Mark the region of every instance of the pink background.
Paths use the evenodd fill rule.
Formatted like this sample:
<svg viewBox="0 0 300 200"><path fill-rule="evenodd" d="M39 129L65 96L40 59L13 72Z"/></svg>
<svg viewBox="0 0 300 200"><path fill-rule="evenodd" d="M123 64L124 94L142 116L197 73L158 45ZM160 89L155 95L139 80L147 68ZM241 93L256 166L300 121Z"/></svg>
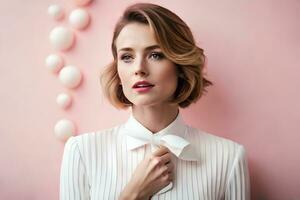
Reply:
<svg viewBox="0 0 300 200"><path fill-rule="evenodd" d="M167 0L163 1L151 1L167 7L184 19L191 28L199 45L204 48L208 59L208 77L216 84L209 89L209 93L196 104L182 112L185 122L211 133L232 139L244 145L247 150L251 176L252 199L261 200L293 200L300 199L300 174L299 170L300 158L299 154L300 100L299 88L300 84L300 28L299 24L300 14L300 1L296 0L279 1L263 0L225 0L221 1L213 0ZM92 22L87 30L76 33L77 41L75 47L70 51L62 54L66 63L78 66L82 71L85 78L83 84L76 90L66 90L54 74L49 73L44 64L45 58L51 53L55 53L48 40L49 31L56 25L69 25L66 18L59 22L53 21L47 14L48 5L58 3L64 7L68 14L73 7L72 1L28 0L1 1L0 11L1 15L0 46L1 65L0 70L1 113L0 118L0 199L30 200L39 199L47 200L58 199L59 189L59 174L63 148L63 144L54 137L53 128L56 121L64 117L73 120L76 124L80 133L111 127L127 119L129 111L118 111L108 104L101 94L98 77L99 72L111 59L110 45L114 24L126 5L135 2L127 0L112 1L96 0L86 8L92 16ZM69 91L74 99L72 107L67 111L59 109L55 101L57 93Z"/></svg>

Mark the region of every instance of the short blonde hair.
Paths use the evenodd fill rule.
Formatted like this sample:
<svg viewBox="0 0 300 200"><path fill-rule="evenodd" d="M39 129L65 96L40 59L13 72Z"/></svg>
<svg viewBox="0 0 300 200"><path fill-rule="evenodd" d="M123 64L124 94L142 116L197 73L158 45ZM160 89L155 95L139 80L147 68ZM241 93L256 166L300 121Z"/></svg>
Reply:
<svg viewBox="0 0 300 200"><path fill-rule="evenodd" d="M205 63L205 57L203 49L197 46L191 31L187 24L175 14L166 8L154 4L146 3L138 3L132 5L127 8L115 26L113 38L111 46L112 52L114 59L107 67L100 76L101 83L104 94L112 104L117 108L125 109L133 105L124 95L117 69L117 61L116 40L123 27L130 23L136 22L148 25L154 31L156 39L164 55L176 65L178 77L178 81L177 88L170 103L176 103L182 108L188 107L191 103L195 103L206 92L206 87L214 84L205 78L204 77L203 70Z"/></svg>

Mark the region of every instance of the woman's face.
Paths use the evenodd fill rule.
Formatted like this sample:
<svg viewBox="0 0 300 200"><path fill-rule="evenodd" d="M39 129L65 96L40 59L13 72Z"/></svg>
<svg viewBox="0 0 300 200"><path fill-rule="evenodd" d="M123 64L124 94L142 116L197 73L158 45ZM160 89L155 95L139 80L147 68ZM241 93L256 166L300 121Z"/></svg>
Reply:
<svg viewBox="0 0 300 200"><path fill-rule="evenodd" d="M160 104L167 104L177 88L177 76L175 64L166 58L163 54L155 38L155 36L148 25L137 23L130 23L123 28L116 40L117 57L117 69L121 82L124 93L128 100L136 106L146 106ZM146 81L153 86L145 86L148 84L139 84L136 89L134 86L138 81Z"/></svg>

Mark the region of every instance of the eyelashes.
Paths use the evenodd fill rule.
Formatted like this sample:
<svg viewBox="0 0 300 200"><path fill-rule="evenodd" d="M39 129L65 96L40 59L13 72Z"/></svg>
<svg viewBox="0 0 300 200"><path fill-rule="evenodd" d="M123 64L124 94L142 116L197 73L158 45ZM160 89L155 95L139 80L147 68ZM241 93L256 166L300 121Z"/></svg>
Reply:
<svg viewBox="0 0 300 200"><path fill-rule="evenodd" d="M161 52L151 52L147 57L147 58L152 60L157 61L161 60L165 58L164 54ZM134 58L134 56L133 55L128 53L123 53L125 54L121 54L120 59L121 60L125 62L126 63L127 63L131 62Z"/></svg>
<svg viewBox="0 0 300 200"><path fill-rule="evenodd" d="M131 58L132 60L132 56L127 54L124 54L120 56L120 60L125 61L123 62L128 62Z"/></svg>
<svg viewBox="0 0 300 200"><path fill-rule="evenodd" d="M149 55L153 57L151 58L154 58L156 60L160 60L164 58L164 54L161 52L153 52Z"/></svg>

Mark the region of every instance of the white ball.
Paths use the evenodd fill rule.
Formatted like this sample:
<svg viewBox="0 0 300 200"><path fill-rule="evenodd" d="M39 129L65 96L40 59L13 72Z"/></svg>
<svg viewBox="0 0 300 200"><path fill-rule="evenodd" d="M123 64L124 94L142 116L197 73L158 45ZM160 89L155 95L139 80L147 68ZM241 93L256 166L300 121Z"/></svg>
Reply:
<svg viewBox="0 0 300 200"><path fill-rule="evenodd" d="M60 107L64 109L68 108L70 105L72 100L70 95L66 93L61 93L57 96L56 101L59 106Z"/></svg>
<svg viewBox="0 0 300 200"><path fill-rule="evenodd" d="M82 77L82 75L80 71L77 67L69 65L62 68L59 74L59 78L63 85L67 87L68 88L75 88L80 84Z"/></svg>
<svg viewBox="0 0 300 200"><path fill-rule="evenodd" d="M71 121L67 119L61 119L55 124L54 131L56 137L62 141L65 141L70 137L75 134L75 124Z"/></svg>
<svg viewBox="0 0 300 200"><path fill-rule="evenodd" d="M69 21L72 26L77 29L82 29L86 27L89 23L90 19L90 17L88 13L85 9L79 8L74 10L73 10L69 16Z"/></svg>
<svg viewBox="0 0 300 200"><path fill-rule="evenodd" d="M75 37L73 32L71 30L61 26L57 26L59 27L55 27L51 32L49 37L51 45L57 50L66 50L70 48L73 45Z"/></svg>
<svg viewBox="0 0 300 200"><path fill-rule="evenodd" d="M51 72L56 73L63 67L63 60L61 56L54 54L52 54L47 57L45 62L46 66Z"/></svg>
<svg viewBox="0 0 300 200"><path fill-rule="evenodd" d="M61 6L56 4L52 4L54 5L50 5L48 8L48 13L54 20L58 20L63 18L62 17L64 16L63 10Z"/></svg>

